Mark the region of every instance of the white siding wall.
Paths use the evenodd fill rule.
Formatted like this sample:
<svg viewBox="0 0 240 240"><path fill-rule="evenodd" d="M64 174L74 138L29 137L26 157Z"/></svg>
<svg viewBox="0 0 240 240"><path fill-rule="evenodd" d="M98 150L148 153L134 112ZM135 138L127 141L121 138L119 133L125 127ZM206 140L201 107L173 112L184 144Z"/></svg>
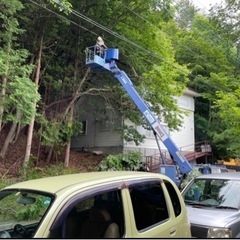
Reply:
<svg viewBox="0 0 240 240"><path fill-rule="evenodd" d="M146 136L143 143L137 146L132 142L126 142L122 140L118 132L111 127L104 125L104 121L96 121L96 117L95 117L93 112L99 109L102 111L101 101L97 100L95 105L90 105L88 99L86 99L85 102L81 102L81 106L85 106L84 107L85 114L81 114L80 120L87 121L87 135L78 135L72 139L71 146L74 149L80 149L83 147L96 149L107 148L111 148L115 147L119 151L124 150L122 151L136 150L141 151L145 156L154 155L154 154L159 155L158 147L154 136L152 131L148 131L140 126L134 126L129 120L125 120L125 124L136 127L138 131ZM180 148L185 151L190 151L194 150L194 142L195 144L194 135L194 100L193 96L197 96L188 92L181 97L177 99L179 106L183 109L188 111L188 115L183 116L183 123L181 129L178 131L169 132L166 125L163 125L175 144ZM112 120L117 121L120 126L121 123L121 117L112 116ZM161 141L160 146L163 152L167 152L165 147Z"/></svg>
<svg viewBox="0 0 240 240"><path fill-rule="evenodd" d="M182 126L179 131L168 132L169 131L165 123L163 125L171 138L176 145L183 150L188 151L193 151L195 142L194 123L194 99L191 95L185 94L176 100L182 109L187 110L188 114L183 116L183 122ZM158 155L159 153L158 147L154 136L152 132L147 130L140 126L134 126L129 120L125 120L125 124L136 127L138 131L146 136L143 143L137 146L132 142L128 143L124 141L124 151L134 150L138 150L142 152L145 156L150 155L154 155L154 154ZM160 147L163 153L168 150L166 148L160 140Z"/></svg>
<svg viewBox="0 0 240 240"><path fill-rule="evenodd" d="M81 150L83 146L88 149L95 150L93 149L100 150L98 149L105 151L105 147L109 148L116 147L123 147L123 141L118 133L112 125L106 125L107 121L111 116L113 121L117 118L120 122L116 124L121 124L120 119L122 118L118 116L117 117L110 113L105 115L107 120L97 120L94 114L97 110L103 111L102 103L100 99L96 101L96 104L90 104L87 99L81 102L81 106L84 106L84 113L82 113L78 119L81 121L87 121L87 130L85 135L79 134L75 137L72 138L71 144L71 148L74 149Z"/></svg>
<svg viewBox="0 0 240 240"><path fill-rule="evenodd" d="M190 95L184 94L184 95L177 99L178 104L182 109L187 111L188 115L183 115L183 120L182 127L177 131L170 132L170 136L178 147L181 148L186 151L193 151L194 149L195 140L194 121L194 117L195 103L194 98Z"/></svg>

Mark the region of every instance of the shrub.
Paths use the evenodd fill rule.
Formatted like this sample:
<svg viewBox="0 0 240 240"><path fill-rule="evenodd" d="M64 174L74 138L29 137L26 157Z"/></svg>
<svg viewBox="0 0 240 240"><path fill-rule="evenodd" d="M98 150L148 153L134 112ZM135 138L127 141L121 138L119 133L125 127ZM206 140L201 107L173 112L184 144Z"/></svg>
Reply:
<svg viewBox="0 0 240 240"><path fill-rule="evenodd" d="M106 171L110 170L114 171L127 170L132 170L139 166L141 161L142 161L142 154L139 152L133 151L131 151L125 154L110 155L108 156L104 159L101 162L96 168L97 171Z"/></svg>

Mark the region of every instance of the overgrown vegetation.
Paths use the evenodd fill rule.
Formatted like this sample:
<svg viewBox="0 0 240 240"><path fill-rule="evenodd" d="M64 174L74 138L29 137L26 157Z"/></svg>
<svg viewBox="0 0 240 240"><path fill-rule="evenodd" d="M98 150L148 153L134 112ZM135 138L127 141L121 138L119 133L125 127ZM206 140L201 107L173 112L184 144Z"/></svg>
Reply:
<svg viewBox="0 0 240 240"><path fill-rule="evenodd" d="M73 168L66 168L63 163L59 163L61 164L55 164L47 166L43 168L39 167L28 166L26 169L22 169L20 172L20 176L18 178L14 178L8 179L7 176L2 177L0 183L0 189L4 188L6 186L16 183L16 182L29 180L41 178L43 177L47 177L61 175L76 173L79 173L79 169ZM94 167L91 168L94 169Z"/></svg>
<svg viewBox="0 0 240 240"><path fill-rule="evenodd" d="M140 164L143 158L141 153L140 152L132 151L124 154L112 155L107 156L105 159L102 160L102 161L96 168L97 171L114 171L129 170L133 170L139 167Z"/></svg>

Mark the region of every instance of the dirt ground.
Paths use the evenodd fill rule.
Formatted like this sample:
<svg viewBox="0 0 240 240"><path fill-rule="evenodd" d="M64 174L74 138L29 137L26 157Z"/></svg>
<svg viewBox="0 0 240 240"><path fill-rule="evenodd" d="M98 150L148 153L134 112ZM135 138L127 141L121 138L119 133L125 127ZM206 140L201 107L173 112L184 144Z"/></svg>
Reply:
<svg viewBox="0 0 240 240"><path fill-rule="evenodd" d="M23 133L18 139L15 143L10 145L6 154L6 157L3 159L0 158L0 177L5 176L11 177L15 177L19 176L19 172L22 166L25 154L26 146L26 134ZM79 169L79 172L85 172L91 170L100 163L105 156L103 155L98 155L88 152L81 152L71 151L70 153L69 168ZM59 164L64 162L64 153L56 159L52 160L48 164L46 161L47 156L42 147L42 150L39 155L38 151L38 147L39 143L37 138L35 137L33 140L31 154L35 157L39 156L38 160L34 162L34 166L43 168L49 166L47 165ZM4 143L6 136L7 132L3 130L0 134L0 150Z"/></svg>

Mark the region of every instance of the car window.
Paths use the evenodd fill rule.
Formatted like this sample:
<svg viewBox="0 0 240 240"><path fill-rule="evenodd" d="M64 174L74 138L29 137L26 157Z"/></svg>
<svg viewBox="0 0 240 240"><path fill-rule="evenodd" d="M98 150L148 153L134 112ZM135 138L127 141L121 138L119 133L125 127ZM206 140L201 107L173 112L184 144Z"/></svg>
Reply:
<svg viewBox="0 0 240 240"><path fill-rule="evenodd" d="M168 209L162 187L159 181L149 181L147 182L143 182L130 185L129 188L135 219L136 227L139 231L152 226L168 219L169 218Z"/></svg>
<svg viewBox="0 0 240 240"><path fill-rule="evenodd" d="M168 191L169 195L171 199L174 210L175 216L179 216L181 212L182 211L181 206L179 199L179 197L175 189L171 183L169 181L165 180L164 181L165 185Z"/></svg>
<svg viewBox="0 0 240 240"><path fill-rule="evenodd" d="M93 239L98 238L118 238L124 235L124 220L122 199L120 190L115 190L92 195L83 199L76 200L75 202L70 204L69 208L66 208L65 212L67 211L68 213L63 221L62 225L57 228L52 228L50 238L89 238Z"/></svg>
<svg viewBox="0 0 240 240"><path fill-rule="evenodd" d="M222 207L227 208L231 208L240 209L240 194L239 190L240 186L240 181L227 180L221 179L195 179L184 191L182 195L184 199L187 204L199 204L218 208Z"/></svg>
<svg viewBox="0 0 240 240"><path fill-rule="evenodd" d="M41 221L44 217L52 203L55 198L51 195L37 191L19 190L5 190L0 193L0 238L29 238L33 237ZM6 234L3 237L2 233Z"/></svg>

